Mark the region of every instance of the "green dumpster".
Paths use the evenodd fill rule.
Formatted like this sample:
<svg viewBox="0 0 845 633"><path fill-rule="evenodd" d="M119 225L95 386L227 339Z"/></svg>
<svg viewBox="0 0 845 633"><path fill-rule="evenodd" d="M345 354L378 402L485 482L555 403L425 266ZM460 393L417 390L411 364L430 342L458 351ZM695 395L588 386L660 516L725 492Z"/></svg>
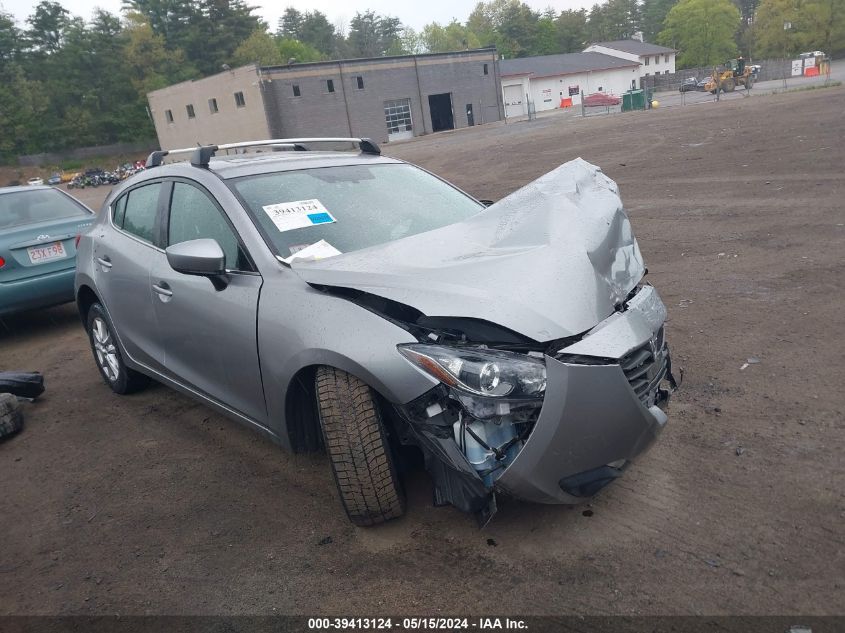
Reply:
<svg viewBox="0 0 845 633"><path fill-rule="evenodd" d="M622 112L633 110L641 110L645 109L645 93L641 88L636 90L630 90L622 95Z"/></svg>

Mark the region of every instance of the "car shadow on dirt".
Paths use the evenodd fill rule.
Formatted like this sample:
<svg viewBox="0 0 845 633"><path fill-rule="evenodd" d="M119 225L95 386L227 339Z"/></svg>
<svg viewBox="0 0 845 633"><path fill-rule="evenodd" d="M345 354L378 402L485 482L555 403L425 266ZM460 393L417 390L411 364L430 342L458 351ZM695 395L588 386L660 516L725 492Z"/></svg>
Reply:
<svg viewBox="0 0 845 633"><path fill-rule="evenodd" d="M53 308L24 312L0 317L0 340L21 339L28 336L53 335L61 333L69 329L76 328L82 331L78 313L74 303L67 303Z"/></svg>

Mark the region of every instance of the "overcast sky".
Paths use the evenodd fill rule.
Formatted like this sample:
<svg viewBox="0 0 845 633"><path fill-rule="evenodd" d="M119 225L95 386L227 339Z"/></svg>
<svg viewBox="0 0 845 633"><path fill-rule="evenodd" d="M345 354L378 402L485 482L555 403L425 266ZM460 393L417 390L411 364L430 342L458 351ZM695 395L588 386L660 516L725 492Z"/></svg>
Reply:
<svg viewBox="0 0 845 633"><path fill-rule="evenodd" d="M293 6L302 11L317 9L326 14L333 24L341 20L347 24L356 11L372 10L380 14L398 17L406 25L418 30L431 21L447 23L454 17L463 23L476 4L478 0L407 0L403 1L372 0L248 0L248 4L258 6L258 12L274 31L285 6ZM121 7L121 0L60 0L61 4L73 14L88 19L96 6L117 14ZM597 0L527 0L527 4L538 11L550 6L559 11L564 9L585 8L592 6ZM0 8L15 16L20 26L32 12L38 0L0 0Z"/></svg>

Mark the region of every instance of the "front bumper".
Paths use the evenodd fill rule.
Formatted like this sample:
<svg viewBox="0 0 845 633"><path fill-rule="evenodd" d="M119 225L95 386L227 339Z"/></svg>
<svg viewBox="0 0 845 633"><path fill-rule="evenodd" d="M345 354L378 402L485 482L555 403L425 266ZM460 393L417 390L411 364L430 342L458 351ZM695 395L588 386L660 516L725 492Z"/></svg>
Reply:
<svg viewBox="0 0 845 633"><path fill-rule="evenodd" d="M626 311L612 315L575 344L561 350L556 357L546 356L547 384L545 399L540 414L528 439L520 452L496 482L496 488L513 496L533 502L577 504L620 474L620 467L642 452L655 440L667 422L667 416L657 404L662 404L669 395L659 387L662 381L671 377L668 349L662 335L662 327L666 317L666 309L653 287L647 285L631 300ZM632 362L650 354L654 363L631 366ZM587 362L601 362L606 364L589 364L568 361L579 358Z"/></svg>

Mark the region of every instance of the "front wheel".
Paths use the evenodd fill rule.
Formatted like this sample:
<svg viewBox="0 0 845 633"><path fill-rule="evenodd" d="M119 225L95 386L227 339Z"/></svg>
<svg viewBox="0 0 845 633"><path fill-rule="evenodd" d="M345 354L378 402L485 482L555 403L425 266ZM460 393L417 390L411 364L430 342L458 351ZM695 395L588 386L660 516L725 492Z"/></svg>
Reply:
<svg viewBox="0 0 845 633"><path fill-rule="evenodd" d="M101 375L106 383L114 392L122 395L127 394L140 390L149 383L149 378L125 366L112 328L101 303L94 303L88 311L87 328L94 357Z"/></svg>
<svg viewBox="0 0 845 633"><path fill-rule="evenodd" d="M379 524L402 515L405 509L405 499L397 475L378 404L370 387L358 378L338 369L322 366L316 372L316 392L317 404L326 450L329 457L342 503L350 520L358 526L370 526Z"/></svg>

